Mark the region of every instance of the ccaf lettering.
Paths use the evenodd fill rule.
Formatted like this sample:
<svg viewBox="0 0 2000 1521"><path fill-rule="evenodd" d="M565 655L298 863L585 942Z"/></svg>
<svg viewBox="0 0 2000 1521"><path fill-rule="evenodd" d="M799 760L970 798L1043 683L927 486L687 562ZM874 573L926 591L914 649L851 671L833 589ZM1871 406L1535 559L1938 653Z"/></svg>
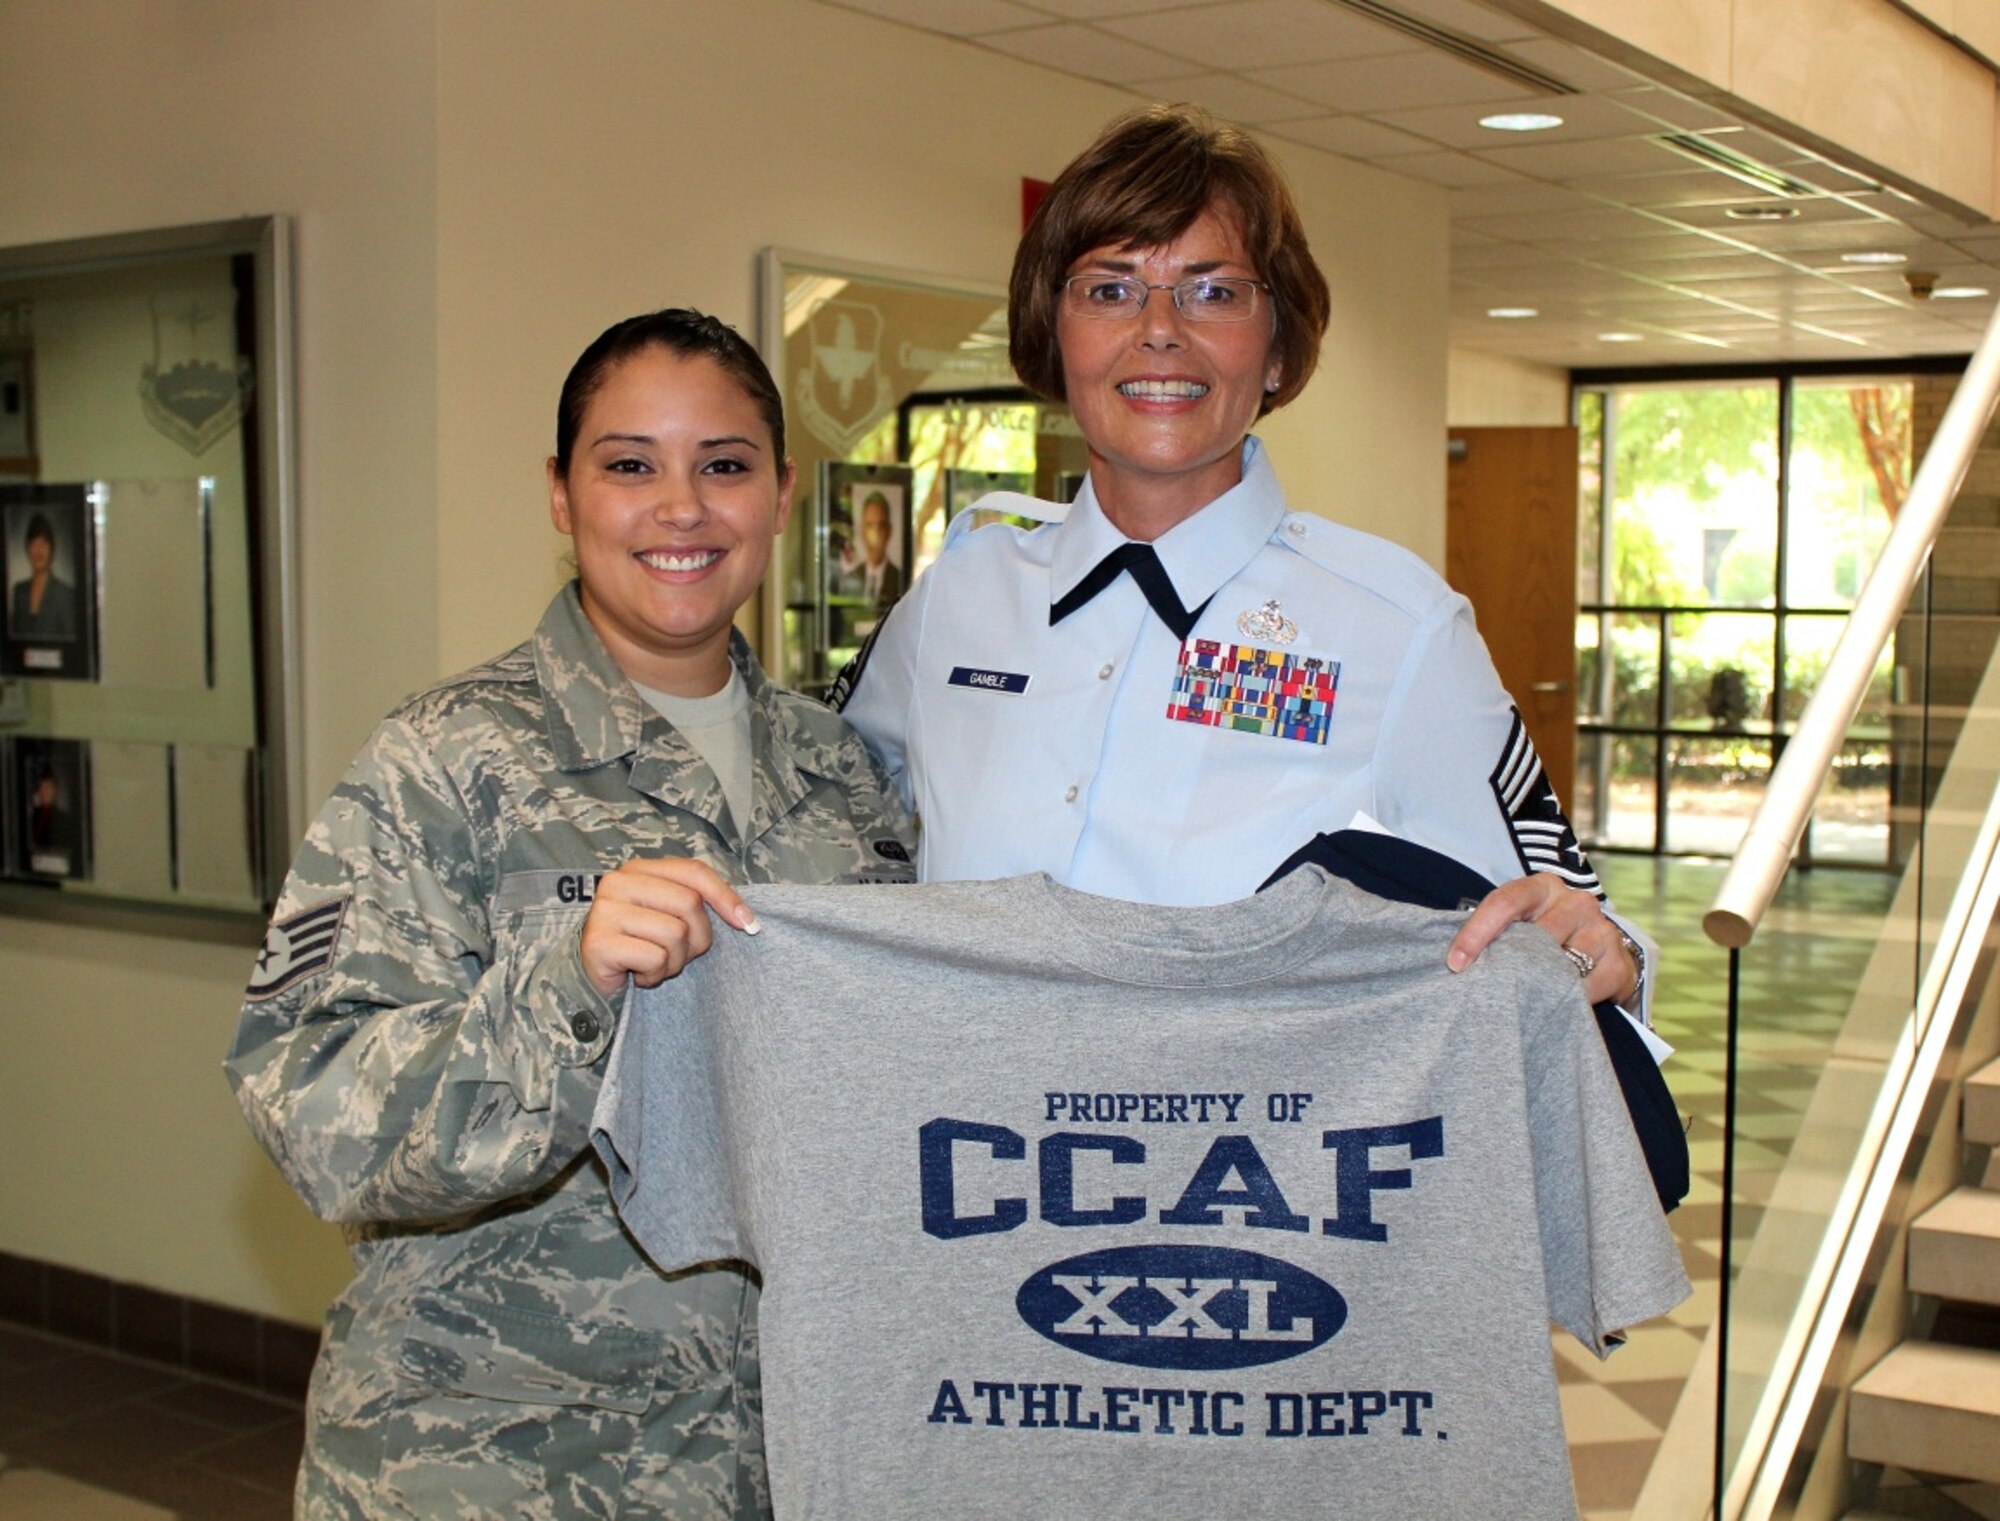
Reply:
<svg viewBox="0 0 2000 1521"><path fill-rule="evenodd" d="M945 1240L1009 1231L1024 1225L1031 1211L1027 1194L1001 1194L982 1210L971 1210L961 1203L957 1175L960 1155L974 1154L989 1163L1025 1163L1027 1139L1008 1127L940 1116L920 1127L919 1161L922 1222L926 1233ZM1333 1212L1318 1222L1322 1234L1359 1241L1387 1241L1388 1227L1371 1214L1374 1193L1413 1187L1411 1168L1373 1166L1376 1151L1399 1148L1413 1162L1444 1155L1442 1116L1433 1116L1399 1125L1329 1129L1322 1132L1322 1148L1333 1153ZM1171 1206L1157 1212L1159 1223L1184 1226L1228 1225L1226 1210L1243 1210L1241 1224L1247 1228L1309 1233L1312 1220L1295 1211L1254 1141L1243 1134L1217 1136ZM1044 1134L1037 1144L1036 1207L1043 1222L1063 1228L1132 1225L1147 1219L1152 1205L1144 1192L1123 1193L1088 1203L1076 1199L1075 1159L1078 1152L1100 1152L1115 1166L1132 1168L1133 1187L1146 1187L1147 1144L1129 1135L1066 1131ZM1324 1178L1308 1180L1324 1188Z"/></svg>

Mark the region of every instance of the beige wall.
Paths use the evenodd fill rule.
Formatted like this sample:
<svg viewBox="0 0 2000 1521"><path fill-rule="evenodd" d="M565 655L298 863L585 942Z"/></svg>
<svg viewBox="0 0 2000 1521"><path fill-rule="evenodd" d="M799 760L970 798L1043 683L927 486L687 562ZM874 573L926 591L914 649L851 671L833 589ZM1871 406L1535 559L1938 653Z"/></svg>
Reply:
<svg viewBox="0 0 2000 1521"><path fill-rule="evenodd" d="M149 0L0 1L0 242L14 244L285 211L297 217L299 446L308 781L317 797L382 708L436 671L435 429L434 26L426 7L384 0L330 6ZM219 1070L250 951L0 919L0 1015L7 1043L0 1069L0 1248L265 1312L313 1319L345 1274L338 1237L306 1216L248 1137Z"/></svg>
<svg viewBox="0 0 2000 1521"><path fill-rule="evenodd" d="M279 211L296 216L307 793L321 798L376 717L403 692L520 639L558 580L540 476L560 376L581 344L614 318L668 302L702 305L753 331L753 259L769 243L991 282L1003 279L1018 226L1018 178L1050 175L1129 97L806 0L670 3L366 0L327 5L155 0L0 0L0 244ZM336 1235L308 1219L249 1140L219 1074L249 951L0 919L8 1051L0 1070L8 1165L0 1169L0 1248L267 1313L313 1320L345 1275ZM1265 429L1296 500L1441 557L1447 248L1444 194L1302 149L1284 151L1336 294L1328 361L1307 395Z"/></svg>
<svg viewBox="0 0 2000 1521"><path fill-rule="evenodd" d="M629 27L630 6L605 0L554 7L528 0L443 8L439 161L440 551L450 568L442 587L439 639L447 668L485 657L517 639L556 585L562 543L548 526L541 474L560 377L582 343L614 319L664 303L695 304L754 333L752 261L766 244L996 284L1004 282L1019 228L1019 177L1050 177L1131 97L860 15L795 0L746 0L702 9L700 27ZM1445 239L1444 194L1300 148L1283 152L1336 293L1323 378L1265 429L1297 502L1402 539L1435 560L1441 556ZM602 52L575 39L614 37L628 87L606 88Z"/></svg>
<svg viewBox="0 0 2000 1521"><path fill-rule="evenodd" d="M1745 118L1932 201L1986 218L2000 215L2000 158L1996 158L2000 97L1990 59L2000 38L2000 14L1990 0L1928 0L1919 6L1930 25L1891 0L1491 0L1499 7L1718 103Z"/></svg>
<svg viewBox="0 0 2000 1521"><path fill-rule="evenodd" d="M1567 370L1456 348L1449 351L1447 416L1450 427L1515 426L1564 426L1570 422L1570 382Z"/></svg>

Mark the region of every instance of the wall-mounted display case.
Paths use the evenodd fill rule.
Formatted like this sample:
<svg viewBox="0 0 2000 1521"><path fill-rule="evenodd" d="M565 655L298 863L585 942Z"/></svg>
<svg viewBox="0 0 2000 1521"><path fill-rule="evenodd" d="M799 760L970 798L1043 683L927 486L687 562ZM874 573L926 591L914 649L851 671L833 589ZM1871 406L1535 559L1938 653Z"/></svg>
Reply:
<svg viewBox="0 0 2000 1521"><path fill-rule="evenodd" d="M988 287L772 248L760 260L760 346L785 396L789 450L798 466L798 499L763 591L761 654L775 678L809 693L824 690L897 596L938 552L946 523L980 488L1022 490L1052 498L1085 468L1085 450L1066 409L1039 400L1020 387L1008 360L1005 292Z"/></svg>
<svg viewBox="0 0 2000 1521"><path fill-rule="evenodd" d="M292 848L289 812L298 790L291 492L289 277L286 226L274 217L0 250L0 752L0 911L101 919L115 915L180 934L194 918L236 930L260 922Z"/></svg>

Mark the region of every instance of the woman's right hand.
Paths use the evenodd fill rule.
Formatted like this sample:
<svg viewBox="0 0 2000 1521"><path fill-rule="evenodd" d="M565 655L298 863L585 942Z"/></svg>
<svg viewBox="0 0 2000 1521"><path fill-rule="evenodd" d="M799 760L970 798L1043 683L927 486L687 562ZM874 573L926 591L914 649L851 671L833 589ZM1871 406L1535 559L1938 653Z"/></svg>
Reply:
<svg viewBox="0 0 2000 1521"><path fill-rule="evenodd" d="M581 936L582 967L593 986L609 1000L621 991L628 976L640 987L652 987L675 975L711 946L710 908L724 921L748 933L757 933L760 925L749 907L722 877L706 864L687 858L634 858L600 879Z"/></svg>

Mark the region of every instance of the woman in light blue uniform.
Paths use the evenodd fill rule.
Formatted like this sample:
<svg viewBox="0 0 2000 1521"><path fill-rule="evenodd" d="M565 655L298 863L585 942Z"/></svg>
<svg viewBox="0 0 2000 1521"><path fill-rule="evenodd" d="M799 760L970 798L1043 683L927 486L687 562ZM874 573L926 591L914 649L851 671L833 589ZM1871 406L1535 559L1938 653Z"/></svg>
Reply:
<svg viewBox="0 0 2000 1521"><path fill-rule="evenodd" d="M1501 885L1470 915L1449 956L1461 968L1510 922L1533 921L1569 950L1592 1000L1643 1006L1645 950L1603 910L1602 894L1474 626L1470 606L1418 558L1387 542L1291 507L1251 424L1302 391L1315 367L1330 298L1277 169L1247 134L1185 108L1151 108L1117 121L1056 180L1025 234L1013 268L1009 309L1012 361L1032 390L1069 405L1090 451L1089 479L1068 508L1011 496L982 504L1054 527L953 525L943 550L836 686L835 701L898 780L921 820L920 876L933 880L1041 872L1082 891L1159 904L1214 904L1251 893L1312 837L1368 821L1455 858Z"/></svg>

